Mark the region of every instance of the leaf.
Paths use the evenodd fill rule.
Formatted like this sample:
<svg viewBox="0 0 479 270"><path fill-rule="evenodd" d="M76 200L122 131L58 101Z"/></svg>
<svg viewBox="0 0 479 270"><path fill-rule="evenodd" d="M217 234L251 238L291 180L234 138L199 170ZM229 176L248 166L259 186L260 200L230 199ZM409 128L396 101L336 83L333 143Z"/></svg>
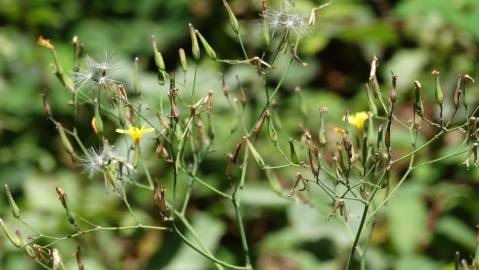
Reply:
<svg viewBox="0 0 479 270"><path fill-rule="evenodd" d="M461 245L466 248L471 252L473 252L476 246L475 243L476 234L469 226L462 221L454 217L450 216L445 217L441 218L438 224L437 229L437 233L442 234L449 238L450 240L455 242Z"/></svg>

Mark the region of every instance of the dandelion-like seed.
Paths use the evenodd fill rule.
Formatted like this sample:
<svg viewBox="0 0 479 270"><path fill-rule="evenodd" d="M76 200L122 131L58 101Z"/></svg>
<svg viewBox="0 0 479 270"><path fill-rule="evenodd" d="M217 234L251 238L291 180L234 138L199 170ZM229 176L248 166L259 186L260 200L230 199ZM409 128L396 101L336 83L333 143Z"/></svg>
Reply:
<svg viewBox="0 0 479 270"><path fill-rule="evenodd" d="M104 56L98 60L88 56L85 57L84 64L78 71L73 72L73 77L77 91L84 87L94 87L97 89L110 89L112 84L120 83L119 82L111 78L112 73L119 68L119 64L117 63L112 55L105 52Z"/></svg>
<svg viewBox="0 0 479 270"><path fill-rule="evenodd" d="M294 6L291 0L284 0L282 6L281 10L275 10L271 9L267 10L263 15L268 21L270 28L273 32L281 31L286 32L295 32L299 34L303 34L311 30L311 28L306 17L300 14L294 13L291 11L293 6Z"/></svg>
<svg viewBox="0 0 479 270"><path fill-rule="evenodd" d="M103 170L112 160L117 162L120 158L115 151L113 147L105 143L102 147L97 149L95 148L90 148L87 153L84 157L80 159L80 164L83 170L88 176L90 178L94 177L97 174L103 171Z"/></svg>

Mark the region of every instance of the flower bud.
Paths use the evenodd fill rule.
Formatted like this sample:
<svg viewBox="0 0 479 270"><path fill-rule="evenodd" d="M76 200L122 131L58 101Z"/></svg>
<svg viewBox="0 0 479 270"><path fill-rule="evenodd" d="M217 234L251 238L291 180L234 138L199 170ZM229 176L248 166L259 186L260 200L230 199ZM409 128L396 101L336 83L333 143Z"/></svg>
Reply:
<svg viewBox="0 0 479 270"><path fill-rule="evenodd" d="M69 154L74 155L75 153L75 152L71 143L67 136L63 126L60 123L56 122L55 123L55 124L60 136L60 139L63 145Z"/></svg>
<svg viewBox="0 0 479 270"><path fill-rule="evenodd" d="M62 205L66 211L67 216L69 223L75 226L77 226L76 222L71 212L67 195L62 188L56 187L56 191L59 199Z"/></svg>
<svg viewBox="0 0 479 270"><path fill-rule="evenodd" d="M189 28L192 45L192 52L194 59L199 60L200 58L200 50L199 45L197 39L197 37L195 33L195 29L191 23L189 23Z"/></svg>
<svg viewBox="0 0 479 270"><path fill-rule="evenodd" d="M5 186L4 186L7 197L12 213L15 218L20 218L20 210L17 205L11 193L9 186L6 183Z"/></svg>
<svg viewBox="0 0 479 270"><path fill-rule="evenodd" d="M246 142L249 149L253 156L253 157L258 165L261 167L263 167L265 166L265 162L264 161L251 142L245 137L242 138L246 141Z"/></svg>
<svg viewBox="0 0 479 270"><path fill-rule="evenodd" d="M299 159L296 152L294 144L292 138L291 139L290 137L288 142L290 147L290 157L292 162L296 164L299 164Z"/></svg>
<svg viewBox="0 0 479 270"><path fill-rule="evenodd" d="M141 93L141 83L140 78L139 63L139 59L140 58L136 57L134 59L134 68L133 77L134 91L136 95L140 95Z"/></svg>
<svg viewBox="0 0 479 270"><path fill-rule="evenodd" d="M216 59L216 54L212 47L210 45L201 33L197 30L195 30L195 32L198 36L208 56L209 57L214 60Z"/></svg>
<svg viewBox="0 0 479 270"><path fill-rule="evenodd" d="M324 147L325 146L327 142L326 140L325 121L325 114L328 112L327 107L322 107L320 110L320 119L319 138L319 143L320 147Z"/></svg>
<svg viewBox="0 0 479 270"><path fill-rule="evenodd" d="M100 112L100 104L98 100L96 98L94 101L94 106L95 110L94 112L94 116L92 119L91 124L95 134L100 135L103 133L103 123L102 118Z"/></svg>
<svg viewBox="0 0 479 270"><path fill-rule="evenodd" d="M415 89L414 87L415 95L415 110L420 117L424 116L424 112L423 103L421 95L421 83L417 80L414 81Z"/></svg>
<svg viewBox="0 0 479 270"><path fill-rule="evenodd" d="M183 72L187 72L187 60L185 52L183 48L180 48L179 51L179 56L180 60L181 68Z"/></svg>
<svg viewBox="0 0 479 270"><path fill-rule="evenodd" d="M268 120L268 129L270 138L274 145L277 145L278 138L277 133L274 127L274 123L272 117L269 117Z"/></svg>
<svg viewBox="0 0 479 270"><path fill-rule="evenodd" d="M22 240L16 235L10 232L3 220L0 217L0 226L6 236L9 240L15 247L20 248L22 247Z"/></svg>
<svg viewBox="0 0 479 270"><path fill-rule="evenodd" d="M223 3L227 11L230 23L230 24L232 28L235 33L238 33L239 29L239 25L235 15L231 8L226 0L223 0Z"/></svg>
<svg viewBox="0 0 479 270"><path fill-rule="evenodd" d="M435 77L435 97L436 103L440 106L442 106L443 102L443 93L440 81L439 74L440 74L439 71L435 70L433 70L432 73Z"/></svg>
<svg viewBox="0 0 479 270"><path fill-rule="evenodd" d="M462 89L463 99L463 105L466 110L467 110L468 106L468 102L466 94L467 88L467 82L469 82L474 83L474 79L467 74L466 73L463 77Z"/></svg>
<svg viewBox="0 0 479 270"><path fill-rule="evenodd" d="M459 76L457 81L456 86L454 93L453 101L455 109L457 110L459 106L460 99L462 92L462 86L463 80L462 76Z"/></svg>
<svg viewBox="0 0 479 270"><path fill-rule="evenodd" d="M260 117L256 124L254 129L253 132L255 135L255 137L257 137L263 126L266 119L267 118L270 116L269 111L267 111L267 110L263 112Z"/></svg>

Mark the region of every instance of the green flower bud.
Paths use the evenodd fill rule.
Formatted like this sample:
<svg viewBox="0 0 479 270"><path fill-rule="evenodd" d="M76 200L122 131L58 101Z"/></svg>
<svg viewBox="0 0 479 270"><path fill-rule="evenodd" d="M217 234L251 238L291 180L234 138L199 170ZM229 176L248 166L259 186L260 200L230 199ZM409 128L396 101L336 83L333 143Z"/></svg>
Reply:
<svg viewBox="0 0 479 270"><path fill-rule="evenodd" d="M208 56L209 57L214 60L216 59L216 54L212 47L210 45L206 40L202 34L197 30L195 30L195 32L198 36L200 38L200 42L201 42Z"/></svg>
<svg viewBox="0 0 479 270"><path fill-rule="evenodd" d="M432 73L435 77L435 95L436 103L440 106L442 106L443 102L443 93L440 81L439 75L439 71L435 70L433 70Z"/></svg>
<svg viewBox="0 0 479 270"><path fill-rule="evenodd" d="M197 39L197 37L195 33L195 29L191 23L189 23L189 28L192 45L192 52L194 59L199 60L200 58L200 50L199 45Z"/></svg>
<svg viewBox="0 0 479 270"><path fill-rule="evenodd" d="M235 33L238 33L239 29L239 25L235 15L231 8L226 0L223 0L223 3L227 11L230 22L232 28Z"/></svg>
<svg viewBox="0 0 479 270"><path fill-rule="evenodd" d="M12 213L15 218L20 218L20 210L14 200L9 187L6 183L5 185L5 190L7 197Z"/></svg>

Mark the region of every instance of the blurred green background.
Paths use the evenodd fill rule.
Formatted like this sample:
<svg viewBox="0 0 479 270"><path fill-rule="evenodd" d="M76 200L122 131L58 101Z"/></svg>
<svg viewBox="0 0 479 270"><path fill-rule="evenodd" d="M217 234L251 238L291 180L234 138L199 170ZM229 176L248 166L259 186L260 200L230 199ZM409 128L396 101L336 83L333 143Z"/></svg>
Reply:
<svg viewBox="0 0 479 270"><path fill-rule="evenodd" d="M51 59L47 50L38 46L35 41L40 35L53 41L66 71L72 67L72 37L78 34L90 55L113 52L122 66L119 77L131 85L132 58L139 56L142 73L142 88L153 105L167 90L157 84L151 45L148 38L155 33L169 72L179 69L177 54L179 47L190 53L190 43L187 25L190 21L205 35L221 58L241 58L241 51L220 0L118 0L112 1L34 0L0 0L0 183L10 185L27 221L45 233L63 235L71 231L55 193L54 186L62 186L69 195L75 211L105 225L129 224L130 218L116 196L106 192L102 181L88 180L71 161L62 147L54 126L43 113L41 93L47 92L55 117L65 123L72 123L72 112L68 104L69 97L51 72ZM307 69L294 64L282 90L277 111L283 121L280 137L285 143L289 135L299 140L303 128L318 130L320 106L329 106L328 121L331 127L338 123L346 110L356 111L368 109L363 85L369 77L369 63L375 54L380 60L379 77L383 91L390 92L390 71L399 76L399 93L406 106L413 80L419 79L423 84L427 112L434 115L432 69L440 70L447 99L446 114L451 112L451 98L458 73L467 73L478 79L479 0L382 0L360 1L333 0L331 5L318 13L318 27L304 37L299 48L300 55L308 64ZM454 252L459 250L466 259L475 251L475 227L479 218L479 173L475 168L465 169L464 155L415 171L375 222L368 250L368 269L453 269ZM351 236L336 219L327 220L331 209L318 189L312 188L310 193L312 205L283 199L270 189L263 172L252 170L242 196L246 228L256 269L341 269L351 244ZM129 231L124 233L102 232L57 244L69 269L75 269L74 251L78 243L82 248L87 269L210 269L212 264L180 242L174 234L143 231ZM199 233L220 258L242 264L239 237L231 208L207 192L197 189L188 214ZM211 89L215 92L215 106L224 107L219 77L223 70L232 86L236 74L240 74L248 96L255 100L262 100L261 86L254 81L255 71L247 66L225 66L203 59L199 71L199 96ZM261 0L229 0L240 21L248 53L253 56L260 51L261 41L259 30ZM236 143L223 144L201 168L201 177L224 188L225 155ZM2 235L0 239L0 269L39 269L30 259L10 244ZM130 191L135 211L153 224L157 218L149 194L139 190ZM419 161L433 158L456 149L460 136L453 133L419 154ZM282 164L265 135L257 144L268 164ZM6 199L2 194L0 202L0 216L13 228L20 228L25 236L29 230L13 220ZM228 116L215 115L216 128L225 139L230 127ZM310 8L325 2L309 0L297 0L295 10L308 16ZM152 156L150 165L158 178L169 179L171 173ZM274 171L281 184L291 186L295 169ZM409 139L407 132L398 132L394 134L395 143L407 150ZM86 115L80 130L83 137L95 138L89 125ZM433 134L433 130L426 126L421 131L425 140ZM293 90L301 86L303 98L300 104ZM476 103L478 89L472 87L469 98ZM352 205L350 222L357 223L359 219ZM394 176L399 175L407 164L394 168ZM397 109L407 117L409 107ZM271 7L279 7L279 2L271 1Z"/></svg>

